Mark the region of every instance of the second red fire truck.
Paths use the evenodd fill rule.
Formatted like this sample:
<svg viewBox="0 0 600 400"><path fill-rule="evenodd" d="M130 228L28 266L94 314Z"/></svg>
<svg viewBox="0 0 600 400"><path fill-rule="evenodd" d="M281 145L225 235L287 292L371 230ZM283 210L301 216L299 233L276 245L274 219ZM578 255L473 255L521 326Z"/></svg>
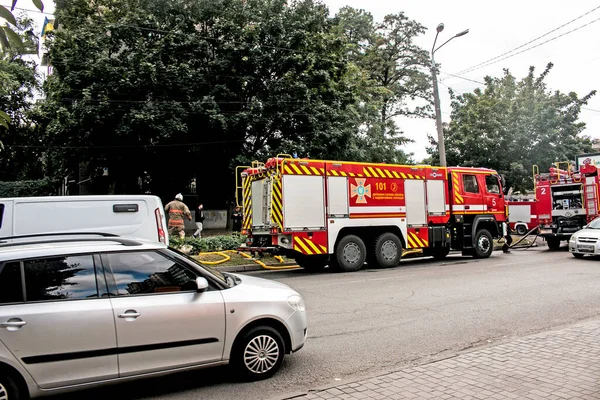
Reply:
<svg viewBox="0 0 600 400"><path fill-rule="evenodd" d="M539 219L540 236L544 237L550 249L558 249L562 241L568 241L572 234L579 230L600 215L599 193L600 179L597 167L587 158L576 172L573 165L568 162L555 163L547 173L540 173L538 167L534 165L534 179L537 207L536 211Z"/></svg>
<svg viewBox="0 0 600 400"><path fill-rule="evenodd" d="M410 253L442 259L453 249L478 258L490 257L496 239L506 234L507 213L501 179L495 171L481 168L415 166L301 159L283 155L268 160L264 163L254 162L252 167L242 167L238 189L241 194L240 204L243 208L243 233L248 235L248 246L244 250L258 253L269 252L293 258L305 269L318 270L328 265L334 270L353 271L361 269L364 264L392 267L397 266L403 256Z"/></svg>

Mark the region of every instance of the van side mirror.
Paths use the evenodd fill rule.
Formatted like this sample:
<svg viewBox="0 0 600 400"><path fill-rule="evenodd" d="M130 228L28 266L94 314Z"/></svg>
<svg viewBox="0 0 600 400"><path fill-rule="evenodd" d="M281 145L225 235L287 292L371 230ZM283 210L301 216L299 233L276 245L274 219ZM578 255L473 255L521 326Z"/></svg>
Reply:
<svg viewBox="0 0 600 400"><path fill-rule="evenodd" d="M198 293L202 293L206 291L208 289L209 285L207 279L203 277L197 277L196 280L196 292Z"/></svg>

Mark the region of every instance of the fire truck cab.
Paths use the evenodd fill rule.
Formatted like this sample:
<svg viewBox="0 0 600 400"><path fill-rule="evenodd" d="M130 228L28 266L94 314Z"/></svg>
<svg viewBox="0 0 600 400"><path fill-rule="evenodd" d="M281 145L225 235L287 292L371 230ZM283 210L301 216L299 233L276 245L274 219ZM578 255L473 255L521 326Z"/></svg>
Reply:
<svg viewBox="0 0 600 400"><path fill-rule="evenodd" d="M599 177L597 168L593 165L589 164L582 165L579 171L575 171L572 165L568 162L562 162L553 164L548 173L540 173L538 165L533 167L533 171L538 214L540 226L540 234L547 242L549 249L558 249L562 241L568 241L572 234L581 229L590 221L599 215L598 192ZM564 169L560 168L562 164L566 165Z"/></svg>
<svg viewBox="0 0 600 400"><path fill-rule="evenodd" d="M301 159L283 155L268 160L264 163L256 162L250 167L240 167L236 196L243 211L243 233L249 236L246 250L257 253L269 252L294 258L299 265L309 270L318 270L328 265L334 270L353 271L361 269L365 263L382 267L396 267L404 254L413 254L441 259L446 257L451 249L460 250L462 254L482 258L489 257L493 250L493 240L506 234L507 211L500 178L494 170L478 168L415 166Z"/></svg>

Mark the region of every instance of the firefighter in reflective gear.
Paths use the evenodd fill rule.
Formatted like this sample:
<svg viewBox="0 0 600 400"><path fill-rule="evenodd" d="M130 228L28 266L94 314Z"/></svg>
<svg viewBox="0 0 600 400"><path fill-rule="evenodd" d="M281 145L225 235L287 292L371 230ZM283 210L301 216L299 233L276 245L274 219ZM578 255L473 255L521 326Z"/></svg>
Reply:
<svg viewBox="0 0 600 400"><path fill-rule="evenodd" d="M185 238L184 221L184 217L188 218L188 221L192 219L191 213L189 209L183 202L183 197L181 193L180 193L175 196L175 200L172 201L166 205L165 210L169 218L168 222L168 226L169 234L173 236L177 235L181 238Z"/></svg>

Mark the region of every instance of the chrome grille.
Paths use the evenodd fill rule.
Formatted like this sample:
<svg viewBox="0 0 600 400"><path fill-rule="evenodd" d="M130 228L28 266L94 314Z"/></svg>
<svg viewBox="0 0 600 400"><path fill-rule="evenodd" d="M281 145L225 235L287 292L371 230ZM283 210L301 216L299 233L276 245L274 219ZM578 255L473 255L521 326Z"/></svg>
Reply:
<svg viewBox="0 0 600 400"><path fill-rule="evenodd" d="M597 238L585 237L579 237L578 240L578 242L583 243L597 243L598 241L598 239Z"/></svg>

